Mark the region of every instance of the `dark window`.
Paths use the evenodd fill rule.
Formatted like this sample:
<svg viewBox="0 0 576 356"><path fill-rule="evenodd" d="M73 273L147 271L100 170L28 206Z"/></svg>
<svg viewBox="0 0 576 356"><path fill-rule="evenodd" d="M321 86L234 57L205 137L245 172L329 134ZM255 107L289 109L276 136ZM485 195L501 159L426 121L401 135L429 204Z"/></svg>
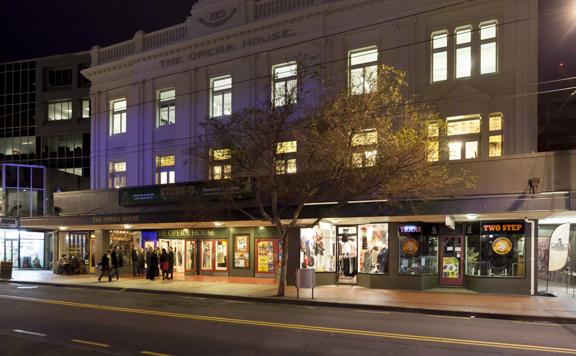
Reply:
<svg viewBox="0 0 576 356"><path fill-rule="evenodd" d="M51 88L54 87L72 86L72 68L61 68L59 69L51 69L47 70L47 87Z"/></svg>

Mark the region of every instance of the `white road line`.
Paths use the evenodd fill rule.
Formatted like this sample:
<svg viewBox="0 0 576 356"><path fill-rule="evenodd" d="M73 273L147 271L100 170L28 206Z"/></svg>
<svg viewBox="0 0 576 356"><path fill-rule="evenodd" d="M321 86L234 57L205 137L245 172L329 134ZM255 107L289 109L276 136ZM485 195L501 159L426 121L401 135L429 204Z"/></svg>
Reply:
<svg viewBox="0 0 576 356"><path fill-rule="evenodd" d="M558 324L541 322L537 322L521 321L512 321L512 323L519 324L529 325L538 326L547 326L560 327L564 326L562 324Z"/></svg>
<svg viewBox="0 0 576 356"><path fill-rule="evenodd" d="M35 289L39 287L37 286L19 286L16 288L21 289Z"/></svg>
<svg viewBox="0 0 576 356"><path fill-rule="evenodd" d="M384 311L367 310L356 310L356 312L362 313L366 313L383 314L389 314L392 312Z"/></svg>
<svg viewBox="0 0 576 356"><path fill-rule="evenodd" d="M46 337L47 336L46 334L34 332L17 329L14 329L13 332L17 333L30 335L42 337Z"/></svg>
<svg viewBox="0 0 576 356"><path fill-rule="evenodd" d="M77 343L94 346L98 347L107 348L111 346L108 344L100 343L86 340L78 339L72 339L69 341L76 343Z"/></svg>

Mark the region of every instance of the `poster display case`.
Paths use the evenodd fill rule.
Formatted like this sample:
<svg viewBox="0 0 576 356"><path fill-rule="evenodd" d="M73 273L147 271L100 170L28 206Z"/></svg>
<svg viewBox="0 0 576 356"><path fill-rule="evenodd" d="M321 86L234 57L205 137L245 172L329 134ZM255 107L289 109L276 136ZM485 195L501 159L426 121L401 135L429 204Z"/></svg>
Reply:
<svg viewBox="0 0 576 356"><path fill-rule="evenodd" d="M250 255L249 251L250 247L250 234L238 234L234 236L234 268L239 269L250 269Z"/></svg>
<svg viewBox="0 0 576 356"><path fill-rule="evenodd" d="M269 239L257 239L256 242L256 256L255 260L257 273L268 273L272 274L276 272L278 258L279 244L279 240Z"/></svg>

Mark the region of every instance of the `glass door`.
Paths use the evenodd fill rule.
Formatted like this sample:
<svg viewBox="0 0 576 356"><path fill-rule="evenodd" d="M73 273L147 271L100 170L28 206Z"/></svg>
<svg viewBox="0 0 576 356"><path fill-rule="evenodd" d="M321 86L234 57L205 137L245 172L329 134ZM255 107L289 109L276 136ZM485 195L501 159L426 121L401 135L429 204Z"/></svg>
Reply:
<svg viewBox="0 0 576 356"><path fill-rule="evenodd" d="M338 263L337 267L338 271L338 283L351 284L357 284L357 269L358 265L357 254L358 249L357 226L337 226L337 239Z"/></svg>
<svg viewBox="0 0 576 356"><path fill-rule="evenodd" d="M463 237L458 236L456 237L441 237L440 262L440 266L441 271L440 276L440 284L444 286L463 286L463 252L462 248L463 244Z"/></svg>
<svg viewBox="0 0 576 356"><path fill-rule="evenodd" d="M18 268L19 266L18 261L19 263L18 244L18 240L5 240L4 249L4 261L9 262L13 262L13 266L14 268Z"/></svg>
<svg viewBox="0 0 576 356"><path fill-rule="evenodd" d="M197 274L197 250L196 248L197 244L196 240L186 240L185 243L186 248L185 251L185 255L184 262L185 266L184 268L185 272L193 274Z"/></svg>

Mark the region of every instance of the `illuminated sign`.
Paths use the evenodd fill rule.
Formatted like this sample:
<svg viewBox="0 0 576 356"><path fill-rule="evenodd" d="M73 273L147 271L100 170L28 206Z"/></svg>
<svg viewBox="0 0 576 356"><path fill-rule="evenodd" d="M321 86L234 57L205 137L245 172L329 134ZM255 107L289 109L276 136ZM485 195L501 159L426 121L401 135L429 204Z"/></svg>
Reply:
<svg viewBox="0 0 576 356"><path fill-rule="evenodd" d="M500 237L493 241L492 246L492 248L494 252L500 255L505 255L509 253L512 249L513 246L511 240L505 237Z"/></svg>
<svg viewBox="0 0 576 356"><path fill-rule="evenodd" d="M524 234L524 222L514 222L512 223L492 223L482 224L481 232L486 233L494 233L496 234L501 233L505 233Z"/></svg>
<svg viewBox="0 0 576 356"><path fill-rule="evenodd" d="M403 234L410 233L419 233L422 231L422 227L419 225L400 225L399 228L400 233L405 233Z"/></svg>

